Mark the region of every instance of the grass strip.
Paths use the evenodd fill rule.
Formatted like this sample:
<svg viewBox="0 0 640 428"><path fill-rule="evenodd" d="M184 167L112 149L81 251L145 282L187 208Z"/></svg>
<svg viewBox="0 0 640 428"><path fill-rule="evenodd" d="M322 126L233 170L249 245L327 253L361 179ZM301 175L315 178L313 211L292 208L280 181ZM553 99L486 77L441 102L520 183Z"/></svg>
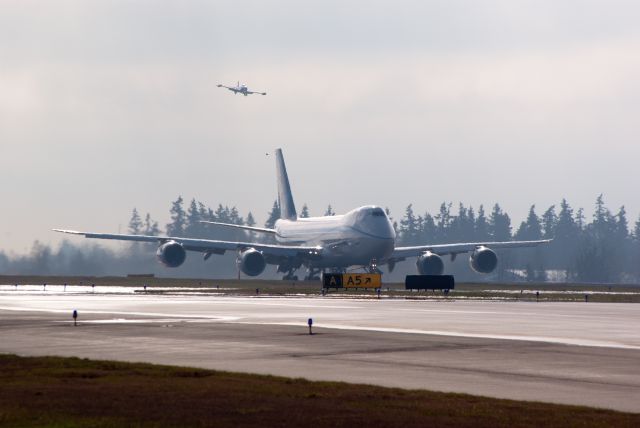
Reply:
<svg viewBox="0 0 640 428"><path fill-rule="evenodd" d="M469 395L389 388L333 382L313 382L301 379L233 373L180 367L56 357L20 357L13 355L0 355L0 425L15 427L49 426L54 427L103 427L126 426L157 427L169 426L264 427L298 426L313 427L351 427L362 424L368 427L418 427L430 426L453 427L533 427L640 426L640 415L593 408L495 399Z"/></svg>

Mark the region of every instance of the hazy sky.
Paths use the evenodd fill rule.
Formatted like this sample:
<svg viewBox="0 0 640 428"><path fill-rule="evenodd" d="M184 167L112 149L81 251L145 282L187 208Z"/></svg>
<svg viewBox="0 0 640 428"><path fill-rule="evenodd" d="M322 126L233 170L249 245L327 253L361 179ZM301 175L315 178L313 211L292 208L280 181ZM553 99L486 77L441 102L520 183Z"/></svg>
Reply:
<svg viewBox="0 0 640 428"><path fill-rule="evenodd" d="M273 148L283 147L298 208L307 201L313 214L321 214L329 202L340 212L368 203L389 206L397 219L411 201L418 212L435 211L443 200L475 205L499 202L518 226L533 202L541 212L565 196L574 207L585 207L588 217L599 192L613 211L624 203L633 222L640 212L640 3L636 1L485 0L397 1L52 1L0 0L0 196L3 206L0 227L0 250L25 253L35 239L56 244L61 238L49 230L54 227L110 232L124 231L133 206L166 224L170 202L180 195L210 204L235 204L244 215L251 210L262 223L276 196ZM243 98L215 86L239 80L269 95Z"/></svg>

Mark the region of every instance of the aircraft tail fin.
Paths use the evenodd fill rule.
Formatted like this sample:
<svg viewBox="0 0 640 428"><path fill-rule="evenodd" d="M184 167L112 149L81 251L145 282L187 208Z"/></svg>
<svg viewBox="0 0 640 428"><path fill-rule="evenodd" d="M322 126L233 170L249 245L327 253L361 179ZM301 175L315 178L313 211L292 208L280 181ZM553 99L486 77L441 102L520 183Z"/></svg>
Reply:
<svg viewBox="0 0 640 428"><path fill-rule="evenodd" d="M297 215L296 211L290 186L282 151L281 149L276 149L275 153L277 174L278 194L278 199L281 213L280 218L284 219L293 220L297 219Z"/></svg>

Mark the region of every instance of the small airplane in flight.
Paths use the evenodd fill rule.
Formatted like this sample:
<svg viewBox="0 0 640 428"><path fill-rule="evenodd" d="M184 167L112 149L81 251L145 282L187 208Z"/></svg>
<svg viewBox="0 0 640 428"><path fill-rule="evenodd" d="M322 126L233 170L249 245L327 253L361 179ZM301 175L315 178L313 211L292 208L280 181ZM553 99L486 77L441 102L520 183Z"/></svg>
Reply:
<svg viewBox="0 0 640 428"><path fill-rule="evenodd" d="M158 244L157 257L165 266L174 268L183 264L186 258L186 251L201 252L206 260L213 254L223 254L227 251L237 252L237 264L240 271L249 276L261 275L267 264L277 265L277 271L285 274L284 279L297 280L295 273L302 265L308 269L305 279L316 279L321 271L343 272L350 267L359 267L371 272L378 272L378 265L387 265L390 272L398 262L415 257L418 273L425 275L442 275L444 270L443 256L449 255L452 260L460 253L470 253L469 264L474 271L487 274L497 267L498 258L493 249L506 249L538 246L551 240L433 244L426 244L411 246L397 246L397 238L392 224L384 210L380 206L370 205L356 208L343 215L303 218L297 215L283 156L279 148L275 152L279 207L282 212L273 229L211 222L202 222L269 235L275 238L276 244L257 242L236 242L168 236L157 236L109 234L58 229L53 231L83 236L87 238L148 242Z"/></svg>
<svg viewBox="0 0 640 428"><path fill-rule="evenodd" d="M216 86L219 87L225 88L237 94L239 93L245 96L249 95L254 94L266 95L266 92L262 92L250 91L246 85L242 84L238 81L236 86L227 86L220 84Z"/></svg>

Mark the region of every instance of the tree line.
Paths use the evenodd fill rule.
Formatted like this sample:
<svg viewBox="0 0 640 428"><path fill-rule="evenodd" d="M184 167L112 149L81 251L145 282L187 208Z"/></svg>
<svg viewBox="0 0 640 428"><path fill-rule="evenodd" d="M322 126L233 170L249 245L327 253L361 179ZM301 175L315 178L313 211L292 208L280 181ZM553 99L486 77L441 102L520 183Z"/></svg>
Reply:
<svg viewBox="0 0 640 428"><path fill-rule="evenodd" d="M417 214L410 203L401 217L397 220L386 210L398 235L397 245L408 245L471 242L553 239L550 244L530 249L499 251L499 268L490 276L479 276L470 270L464 257L446 258L446 271L463 280L523 281L640 282L640 218L630 226L624 206L613 212L605 205L603 195L596 197L593 216L587 221L582 208L573 209L566 199L541 211L531 205L526 219L514 228L510 217L497 203L487 212L482 204L477 209L460 203L456 206L444 201L437 212ZM157 264L152 244L123 243L116 249L107 248L96 241L65 241L57 249L35 242L29 255L11 256L0 251L0 272L15 274L66 274L97 275L139 273L153 273L167 276L232 277L236 275L235 254L213 257L205 263L197 253L190 253L184 266L171 272ZM257 233L201 223L205 221L255 226L256 221L252 212L242 215L236 207L220 204L212 208L194 198L188 203L180 196L169 205L170 221L163 227L148 214L141 215L137 208L133 208L127 230L132 234L157 235L240 241L266 241L272 238ZM416 272L413 262L399 263L395 271L386 275L394 280L401 280L403 275ZM272 228L280 215L277 199L266 216L265 227ZM309 207L305 203L298 214L302 217L310 217ZM322 215L336 215L330 204ZM264 277L275 276L274 271L266 271Z"/></svg>

